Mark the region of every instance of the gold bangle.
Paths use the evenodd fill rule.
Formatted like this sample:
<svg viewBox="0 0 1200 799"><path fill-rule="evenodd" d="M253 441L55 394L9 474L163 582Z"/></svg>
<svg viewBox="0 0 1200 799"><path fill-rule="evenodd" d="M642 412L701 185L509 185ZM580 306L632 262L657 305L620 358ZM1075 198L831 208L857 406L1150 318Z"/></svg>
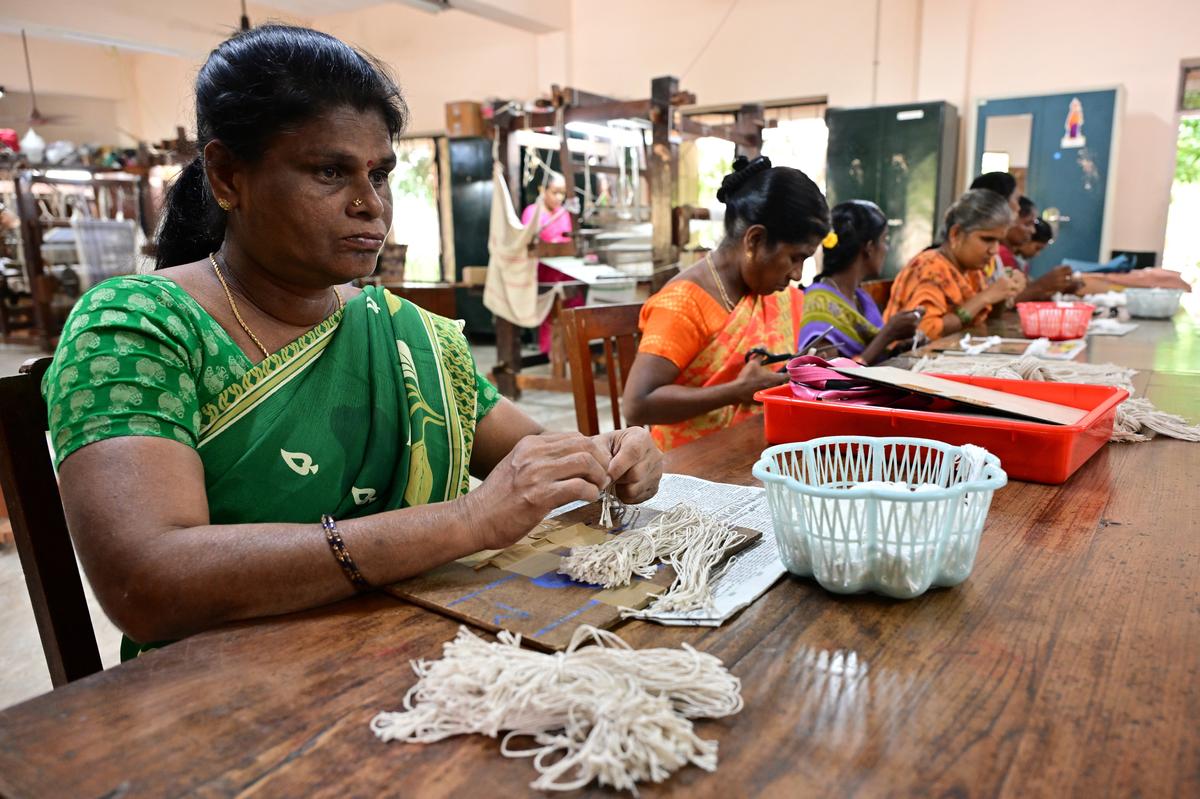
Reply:
<svg viewBox="0 0 1200 799"><path fill-rule="evenodd" d="M336 527L336 523L332 516L326 514L321 516L321 521L327 541L336 560L347 578L356 589L360 591L371 590L371 585L364 578L346 549L344 542Z"/></svg>

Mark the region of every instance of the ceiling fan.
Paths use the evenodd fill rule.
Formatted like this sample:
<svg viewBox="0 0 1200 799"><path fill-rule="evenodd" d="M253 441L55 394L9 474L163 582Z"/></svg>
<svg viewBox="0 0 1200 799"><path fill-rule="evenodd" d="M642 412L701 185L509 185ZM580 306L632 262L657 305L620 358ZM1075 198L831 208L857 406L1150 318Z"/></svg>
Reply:
<svg viewBox="0 0 1200 799"><path fill-rule="evenodd" d="M30 94L32 100L30 113L27 122L30 127L34 127L58 123L70 120L72 117L68 115L54 115L48 116L41 113L37 105L37 97L33 78L28 45L25 30L22 28L21 35Z"/></svg>
<svg viewBox="0 0 1200 799"><path fill-rule="evenodd" d="M170 17L165 20L173 28L204 34L206 37L219 36L222 40L228 38L238 32L250 31L251 25L247 12L247 5L245 0L240 1L241 14L238 26L215 23L198 23L194 21L177 17Z"/></svg>

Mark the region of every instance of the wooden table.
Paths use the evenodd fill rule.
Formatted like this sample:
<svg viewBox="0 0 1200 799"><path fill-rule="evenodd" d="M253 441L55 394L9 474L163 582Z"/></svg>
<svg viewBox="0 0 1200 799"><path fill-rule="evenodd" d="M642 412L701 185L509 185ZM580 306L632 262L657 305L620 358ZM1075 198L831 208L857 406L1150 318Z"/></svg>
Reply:
<svg viewBox="0 0 1200 799"><path fill-rule="evenodd" d="M963 585L908 601L830 595L808 580L786 577L759 601L719 629L665 628L634 621L619 630L634 646L692 644L720 657L742 680L746 709L731 719L699 723L699 733L720 740L720 769L713 775L688 767L663 786L643 786L643 794L701 796L1199 796L1200 776L1200 446L1158 439L1147 444L1108 445L1062 487L1014 483L996 494L973 575ZM408 660L436 657L457 626L442 616L375 594L315 611L205 633L0 713L0 794L7 796L225 796L526 795L535 773L527 762L501 758L495 741L475 736L424 746L378 743L366 725L378 710L396 708L413 680ZM1162 322L1138 338L1093 344L1095 357L1125 353L1143 365L1171 364L1139 379L1165 408L1200 391L1200 357L1194 341L1158 342L1171 328ZM670 453L669 470L738 483L751 482L749 467L763 446L760 421L751 421Z"/></svg>

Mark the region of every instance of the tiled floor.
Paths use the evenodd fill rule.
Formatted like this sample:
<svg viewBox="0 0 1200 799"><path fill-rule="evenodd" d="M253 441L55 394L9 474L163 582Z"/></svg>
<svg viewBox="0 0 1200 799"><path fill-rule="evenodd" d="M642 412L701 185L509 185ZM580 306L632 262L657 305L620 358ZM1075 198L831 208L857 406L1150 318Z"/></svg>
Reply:
<svg viewBox="0 0 1200 799"><path fill-rule="evenodd" d="M50 684L19 560L15 548L11 546L0 548L0 645L0 709L51 689ZM576 429L572 394L527 390L517 405L549 430L568 431ZM106 668L118 662L119 633L104 615L85 583L102 658ZM14 374L26 359L40 355L36 348L0 344L0 375ZM472 346L477 362L486 374L495 360L494 346ZM598 410L602 425L609 414L608 399L598 399ZM611 429L610 417L606 429Z"/></svg>

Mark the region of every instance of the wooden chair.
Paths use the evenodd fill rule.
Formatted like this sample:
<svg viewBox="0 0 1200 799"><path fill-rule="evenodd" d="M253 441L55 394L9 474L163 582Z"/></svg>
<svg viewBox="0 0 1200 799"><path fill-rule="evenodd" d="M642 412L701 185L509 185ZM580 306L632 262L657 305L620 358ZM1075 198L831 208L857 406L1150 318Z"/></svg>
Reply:
<svg viewBox="0 0 1200 799"><path fill-rule="evenodd" d="M864 282L859 285L874 301L881 311L885 310L889 301L894 279L887 279Z"/></svg>
<svg viewBox="0 0 1200 799"><path fill-rule="evenodd" d="M16 543L53 685L58 687L101 670L102 665L63 509L46 437L48 412L39 387L52 359L42 358L25 362L18 375L0 378L0 484L6 501Z"/></svg>
<svg viewBox="0 0 1200 799"><path fill-rule="evenodd" d="M603 359L607 377L614 429L624 428L619 406L624 383L635 357L639 337L638 320L642 304L634 304L586 306L563 310L561 318L565 330L578 429L585 435L596 435L600 433L596 400L597 384L594 375L591 341L602 339Z"/></svg>

